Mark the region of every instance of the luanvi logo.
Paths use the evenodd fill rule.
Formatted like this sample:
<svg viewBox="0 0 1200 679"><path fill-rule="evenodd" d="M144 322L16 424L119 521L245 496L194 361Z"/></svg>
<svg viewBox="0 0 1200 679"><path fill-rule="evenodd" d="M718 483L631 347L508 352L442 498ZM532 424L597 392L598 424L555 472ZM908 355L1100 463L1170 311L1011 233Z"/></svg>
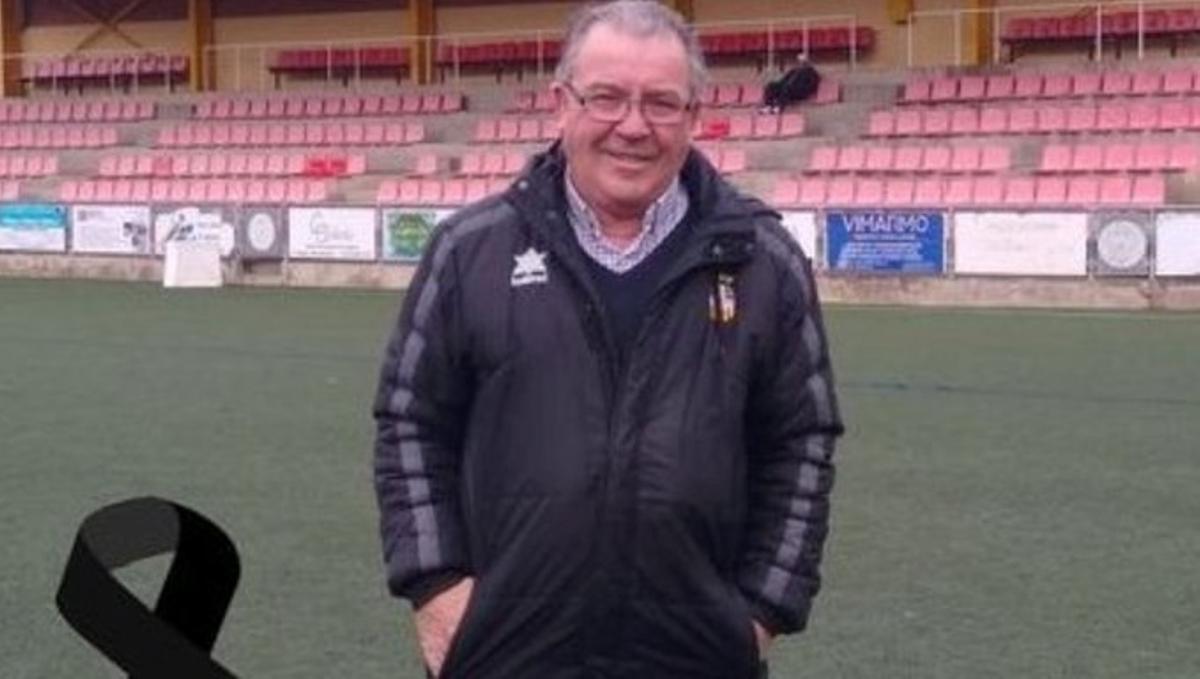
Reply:
<svg viewBox="0 0 1200 679"><path fill-rule="evenodd" d="M138 498L103 507L86 518L78 531L56 599L61 614L80 635L134 679L236 679L236 675L215 661L210 655L240 577L240 563L235 545L215 523L187 507L159 498ZM121 584L112 571L128 564L174 551L174 556L153 612Z"/></svg>

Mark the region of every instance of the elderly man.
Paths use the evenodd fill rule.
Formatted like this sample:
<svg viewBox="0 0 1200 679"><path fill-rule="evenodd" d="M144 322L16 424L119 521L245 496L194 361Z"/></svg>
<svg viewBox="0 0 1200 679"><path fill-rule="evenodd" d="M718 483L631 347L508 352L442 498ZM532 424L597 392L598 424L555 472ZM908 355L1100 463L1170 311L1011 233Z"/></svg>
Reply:
<svg viewBox="0 0 1200 679"><path fill-rule="evenodd" d="M375 475L389 590L412 601L421 649L432 676L478 679L617 677L763 677L770 638L803 629L820 582L818 567L827 530L834 444L842 431L816 292L806 257L781 227L777 213L730 187L689 143L705 72L695 38L677 15L655 2L622 0L585 9L572 20L554 85L563 138L535 161L507 192L462 210L440 226L414 278L387 350L376 401Z"/></svg>

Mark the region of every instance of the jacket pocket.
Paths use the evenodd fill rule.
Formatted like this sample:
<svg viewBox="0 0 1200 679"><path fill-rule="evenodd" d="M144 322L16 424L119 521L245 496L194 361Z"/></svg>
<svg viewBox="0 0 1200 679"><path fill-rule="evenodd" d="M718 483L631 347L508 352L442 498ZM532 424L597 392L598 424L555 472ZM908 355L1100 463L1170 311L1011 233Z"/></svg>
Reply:
<svg viewBox="0 0 1200 679"><path fill-rule="evenodd" d="M756 633L754 627L754 620L748 604L736 587L730 586L730 592L731 608L742 633L741 646L748 661L746 670L743 676L748 677L759 677L761 660Z"/></svg>

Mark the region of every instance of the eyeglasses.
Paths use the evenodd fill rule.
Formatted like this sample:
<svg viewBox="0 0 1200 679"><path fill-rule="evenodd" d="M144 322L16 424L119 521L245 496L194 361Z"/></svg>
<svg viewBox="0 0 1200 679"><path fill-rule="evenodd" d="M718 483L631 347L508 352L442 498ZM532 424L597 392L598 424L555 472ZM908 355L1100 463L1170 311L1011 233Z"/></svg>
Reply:
<svg viewBox="0 0 1200 679"><path fill-rule="evenodd" d="M636 99L621 93L604 91L581 94L570 83L562 82L562 86L593 120L604 123L616 123L625 119L636 102L641 116L649 123L655 125L676 125L682 123L688 113L694 109L696 103L682 100L669 94L657 94Z"/></svg>

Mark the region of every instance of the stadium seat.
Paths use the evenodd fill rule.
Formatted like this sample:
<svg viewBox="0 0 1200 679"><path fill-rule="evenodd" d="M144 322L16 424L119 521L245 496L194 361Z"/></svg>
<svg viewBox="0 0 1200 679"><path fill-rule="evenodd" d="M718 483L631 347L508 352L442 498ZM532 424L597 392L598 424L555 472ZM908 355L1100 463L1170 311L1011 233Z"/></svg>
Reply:
<svg viewBox="0 0 1200 679"><path fill-rule="evenodd" d="M951 155L950 147L944 146L927 146L924 151L921 170L925 172L936 173L943 173L949 171L950 167Z"/></svg>
<svg viewBox="0 0 1200 679"><path fill-rule="evenodd" d="M894 152L892 148L887 146L871 146L866 149L865 170L872 172L887 172L891 170Z"/></svg>
<svg viewBox="0 0 1200 679"><path fill-rule="evenodd" d="M899 179L887 179L882 204L887 207L910 207L914 202L915 184L912 179L897 178Z"/></svg>
<svg viewBox="0 0 1200 679"><path fill-rule="evenodd" d="M1102 170L1113 172L1127 172L1135 169L1135 148L1133 144L1127 143L1112 143L1105 146L1102 166Z"/></svg>
<svg viewBox="0 0 1200 679"><path fill-rule="evenodd" d="M910 173L919 171L923 165L924 147L920 146L902 146L896 149L893 160L893 170L900 172L905 172Z"/></svg>
<svg viewBox="0 0 1200 679"><path fill-rule="evenodd" d="M917 181L914 190L913 204L917 206L926 207L940 206L943 202L943 180L939 178L925 178Z"/></svg>
<svg viewBox="0 0 1200 679"><path fill-rule="evenodd" d="M859 172L865 169L866 163L866 151L865 147L857 146L848 146L840 149L836 169L840 172Z"/></svg>
<svg viewBox="0 0 1200 679"><path fill-rule="evenodd" d="M983 176L976 179L974 187L973 202L976 205L987 206L994 206L1003 204L1004 199L1005 183L1001 178L992 176Z"/></svg>
<svg viewBox="0 0 1200 679"><path fill-rule="evenodd" d="M985 99L1006 99L1014 96L1016 80L1014 76L1010 75L991 75L986 78Z"/></svg>
<svg viewBox="0 0 1200 679"><path fill-rule="evenodd" d="M1102 145L1091 143L1084 143L1076 146L1073 153L1070 169L1075 172L1084 172L1095 171L1101 168L1103 164L1104 153Z"/></svg>
<svg viewBox="0 0 1200 679"><path fill-rule="evenodd" d="M798 204L800 188L799 182L794 179L783 177L777 179L772 190L772 205L779 207L791 207Z"/></svg>
<svg viewBox="0 0 1200 679"><path fill-rule="evenodd" d="M1009 177L1005 184L1003 199L1003 204L1007 206L1021 206L1032 205L1035 200L1035 181L1033 177L1019 176L1017 177Z"/></svg>
<svg viewBox="0 0 1200 679"><path fill-rule="evenodd" d="M1160 175L1134 177L1130 203L1139 206L1159 206L1165 202L1166 194L1165 179Z"/></svg>
<svg viewBox="0 0 1200 679"><path fill-rule="evenodd" d="M895 133L895 117L891 111L885 110L881 110L871 112L868 119L868 129L867 134L870 136L890 136Z"/></svg>
<svg viewBox="0 0 1200 679"><path fill-rule="evenodd" d="M981 160L981 148L974 146L959 146L952 149L950 165L950 171L957 173L973 173L979 171Z"/></svg>
<svg viewBox="0 0 1200 679"><path fill-rule="evenodd" d="M1067 183L1064 177L1038 177L1036 182L1034 203L1040 206L1057 206L1065 203L1067 194Z"/></svg>
<svg viewBox="0 0 1200 679"><path fill-rule="evenodd" d="M1096 177L1090 176L1075 176L1068 180L1066 203L1075 206L1087 206L1097 204L1099 195L1099 183Z"/></svg>

